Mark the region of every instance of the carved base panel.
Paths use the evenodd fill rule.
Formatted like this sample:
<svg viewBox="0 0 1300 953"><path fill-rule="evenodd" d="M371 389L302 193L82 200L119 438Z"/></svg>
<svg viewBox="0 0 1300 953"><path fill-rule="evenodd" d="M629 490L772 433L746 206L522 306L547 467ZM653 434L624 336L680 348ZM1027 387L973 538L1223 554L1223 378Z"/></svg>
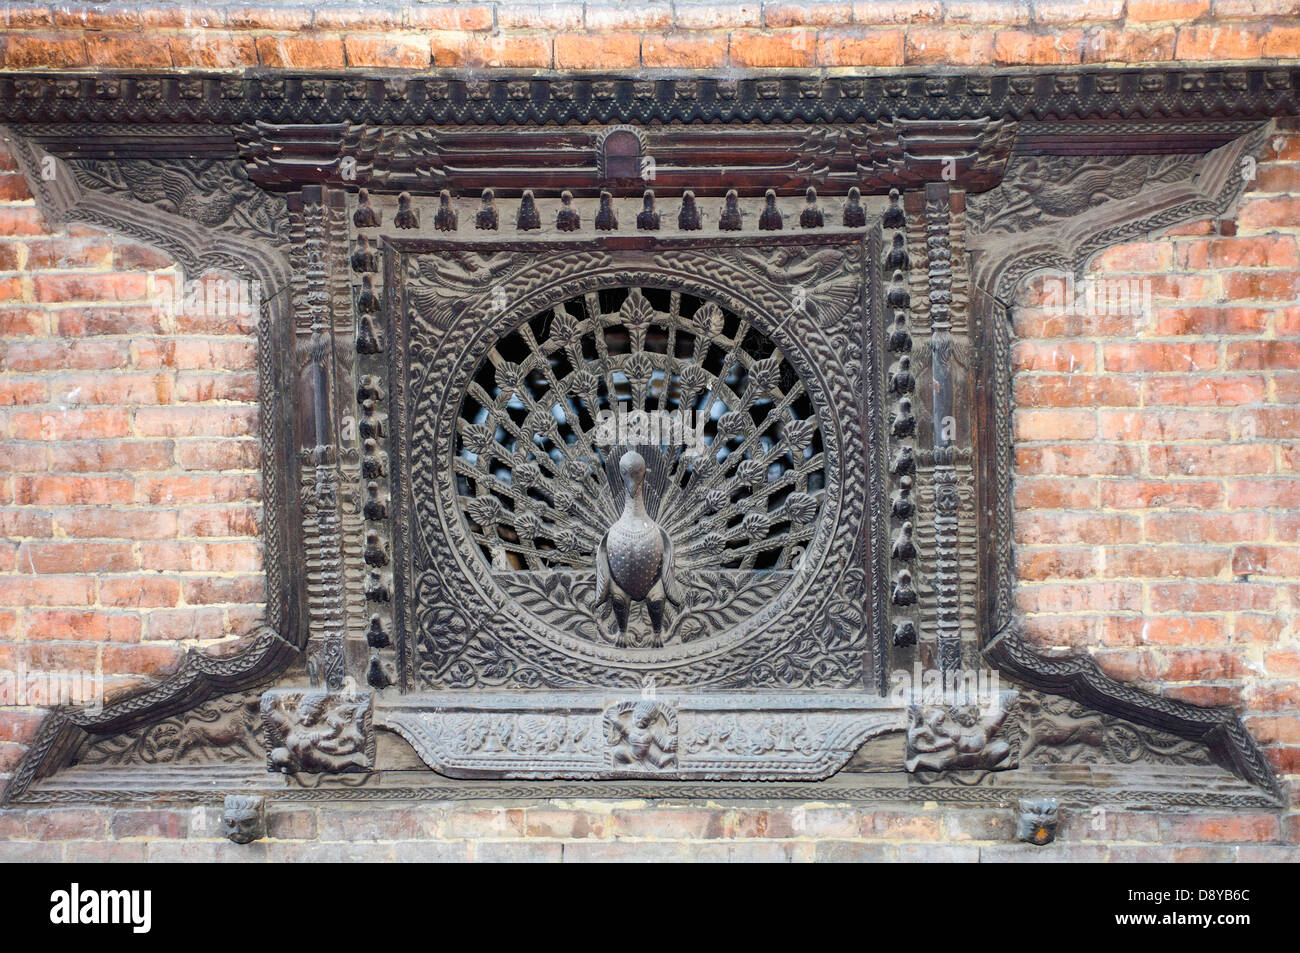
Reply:
<svg viewBox="0 0 1300 953"><path fill-rule="evenodd" d="M866 696L834 695L807 697L758 693L664 694L654 698L606 693L514 695L447 692L418 695L376 705L375 723L402 736L430 768L449 777L525 779L546 778L595 779L638 778L693 780L821 780L840 770L866 741L883 734L905 730L906 710Z"/></svg>

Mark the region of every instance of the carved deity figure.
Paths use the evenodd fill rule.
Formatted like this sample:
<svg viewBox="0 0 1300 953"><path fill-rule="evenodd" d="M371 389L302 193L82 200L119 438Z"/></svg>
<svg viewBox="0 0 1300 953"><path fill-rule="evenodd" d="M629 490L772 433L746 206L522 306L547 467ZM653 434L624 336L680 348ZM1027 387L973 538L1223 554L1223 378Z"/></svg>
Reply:
<svg viewBox="0 0 1300 953"><path fill-rule="evenodd" d="M913 708L906 738L906 768L909 772L959 770L999 770L1012 766L1013 752L1009 743L992 737L1006 717L1006 709L1000 708L985 714L978 705L959 705L949 707Z"/></svg>
<svg viewBox="0 0 1300 953"><path fill-rule="evenodd" d="M632 603L645 601L653 630L653 645L660 646L665 599L680 608L683 598L675 578L673 547L670 537L647 513L642 494L646 465L644 458L635 451L628 451L620 458L619 467L624 489L624 504L622 514L603 536L596 554L596 608L608 602L612 605L619 633L616 645L627 648L630 643L627 628Z"/></svg>
<svg viewBox="0 0 1300 953"><path fill-rule="evenodd" d="M268 760L269 769L284 772L331 773L368 770L370 758L367 743L369 696L347 697L320 692L305 692L295 700L292 696L277 697L274 693L267 693L262 700L262 712L271 748Z"/></svg>
<svg viewBox="0 0 1300 953"><path fill-rule="evenodd" d="M663 769L671 767L676 762L677 740L675 721L660 703L644 699L634 703L625 703L606 712L606 734L614 767Z"/></svg>

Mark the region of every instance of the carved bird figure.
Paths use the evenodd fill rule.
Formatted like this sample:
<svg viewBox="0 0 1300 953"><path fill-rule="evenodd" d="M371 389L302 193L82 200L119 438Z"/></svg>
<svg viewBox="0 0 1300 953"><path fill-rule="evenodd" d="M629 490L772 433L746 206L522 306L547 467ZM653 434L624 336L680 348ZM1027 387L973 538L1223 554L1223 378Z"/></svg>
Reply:
<svg viewBox="0 0 1300 953"><path fill-rule="evenodd" d="M596 607L611 602L619 632L616 645L624 648L630 645L627 628L632 603L642 601L646 603L653 631L653 645L660 646L665 598L679 608L682 604L682 595L675 578L673 549L670 537L647 513L642 494L647 462L638 452L629 450L620 458L619 468L624 488L624 505L620 517L609 528L599 543L596 555Z"/></svg>

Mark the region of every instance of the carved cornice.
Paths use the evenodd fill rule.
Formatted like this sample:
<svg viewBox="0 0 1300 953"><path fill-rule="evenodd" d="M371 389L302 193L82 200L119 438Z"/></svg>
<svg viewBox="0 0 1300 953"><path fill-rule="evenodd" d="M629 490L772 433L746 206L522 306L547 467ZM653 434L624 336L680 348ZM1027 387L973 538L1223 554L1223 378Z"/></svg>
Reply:
<svg viewBox="0 0 1300 953"><path fill-rule="evenodd" d="M429 75L387 76L253 72L242 74L0 74L0 122L239 123L485 124L654 123L855 123L897 118L943 120L971 118L1179 119L1271 116L1300 110L1300 67L1255 66L1215 68L1079 68L1044 71L893 73L864 76L830 76L817 72L783 76L692 76L616 75L571 77L445 72Z"/></svg>
<svg viewBox="0 0 1300 953"><path fill-rule="evenodd" d="M503 196L531 189L593 196L604 187L616 195L638 194L643 187L711 196L735 187L741 195L798 194L809 185L829 194L907 190L938 179L971 193L997 186L1011 151L1053 154L1201 153L1230 141L1248 119L1300 112L1300 68L1241 68L1189 70L1081 70L1026 73L923 75L653 78L644 76L565 77L475 76L454 73L399 77L257 73L242 75L60 75L0 74L0 117L60 157L244 157L252 180L270 189L296 189L310 183L429 195L445 188L464 195L491 188ZM604 180L601 141L616 127L636 129L655 169L642 180Z"/></svg>

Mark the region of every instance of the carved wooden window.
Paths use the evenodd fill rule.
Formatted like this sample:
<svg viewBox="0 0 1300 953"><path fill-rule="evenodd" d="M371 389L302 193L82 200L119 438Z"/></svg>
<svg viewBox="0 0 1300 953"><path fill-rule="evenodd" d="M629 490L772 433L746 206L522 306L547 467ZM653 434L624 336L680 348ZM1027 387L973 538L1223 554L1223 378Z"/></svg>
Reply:
<svg viewBox="0 0 1300 953"><path fill-rule="evenodd" d="M632 779L619 793L861 793L890 770L931 797L999 797L1011 785L979 785L989 772L1076 763L1226 765L1266 791L1204 785L1185 797L1259 804L1278 793L1269 768L1235 713L1156 697L1102 675L1088 658L1048 658L1023 637L1015 617L1011 550L1010 311L1018 282L1042 268L1077 271L1098 248L1230 208L1270 116L1296 110L1300 71L1273 68L1200 72L1080 71L1026 75L710 78L0 76L0 111L45 214L114 229L163 247L193 273L218 266L258 281L268 612L265 628L227 657L196 654L167 682L97 713L60 712L47 723L5 796L71 798L76 783L156 794L156 765L226 761L254 775L355 775L374 797L528 796ZM948 676L994 665L1016 681L987 712L892 697L890 675L925 668ZM622 428L684 417L698 427L700 449ZM1086 724L1095 742L1052 742L1053 726ZM99 766L144 765L145 780L101 780ZM53 177L40 175L47 148L62 163ZM87 770L49 776L75 759Z"/></svg>

